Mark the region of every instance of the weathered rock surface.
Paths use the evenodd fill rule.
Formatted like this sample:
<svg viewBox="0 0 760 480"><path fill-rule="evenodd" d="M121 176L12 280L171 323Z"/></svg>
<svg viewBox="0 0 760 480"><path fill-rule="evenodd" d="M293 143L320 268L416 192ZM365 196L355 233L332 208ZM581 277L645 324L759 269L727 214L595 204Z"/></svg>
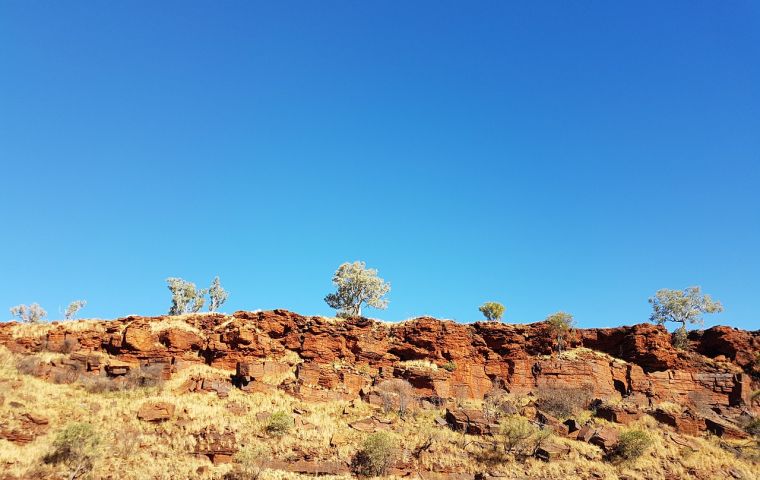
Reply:
<svg viewBox="0 0 760 480"><path fill-rule="evenodd" d="M234 432L228 430L220 431L214 426L209 426L194 435L195 441L194 454L208 457L214 464L227 463L231 462L233 456L239 449Z"/></svg>
<svg viewBox="0 0 760 480"><path fill-rule="evenodd" d="M138 419L149 422L162 422L171 419L175 411L175 407L173 404L166 402L147 402L142 405L138 411L137 416Z"/></svg>
<svg viewBox="0 0 760 480"><path fill-rule="evenodd" d="M23 445L30 443L35 440L38 436L45 434L48 430L48 419L32 412L28 412L13 417L10 425L6 424L0 424L0 438L16 444Z"/></svg>
<svg viewBox="0 0 760 480"><path fill-rule="evenodd" d="M53 324L41 337L14 336L15 323L0 323L0 344L19 354L47 351L68 352L68 358L36 366L33 374L63 383L104 370L111 377L127 376L134 368L160 368L164 379L186 364L203 363L231 372L230 378L196 379L185 391L212 391L223 397L232 385L251 392L280 389L309 401L362 399L377 403L375 387L386 379L401 378L409 381L421 406L438 405L456 399L482 399L497 386L518 394L536 393L543 388L587 388L594 397L604 400L615 397L639 408L603 411L611 421L624 423L636 418L638 413L666 401L703 408L749 407L751 391L760 387L755 361L760 343L760 332L749 332L721 326L690 334L691 351L673 349L670 334L662 327L650 324L601 329L580 329L568 338L568 347L586 347L575 354L561 357L551 354L554 346L544 324L516 325L491 322L464 324L424 317L391 325L363 318L337 321L320 317L307 317L283 310L260 312L237 312L231 316L214 313L171 318L131 316L111 321L83 322L70 329L67 323ZM415 367L414 360L424 360L431 368ZM665 420L677 424L685 422L662 415Z"/></svg>
<svg viewBox="0 0 760 480"><path fill-rule="evenodd" d="M456 431L476 435L483 435L490 434L492 429L492 425L485 416L482 411L473 409L447 409L445 418L451 428Z"/></svg>

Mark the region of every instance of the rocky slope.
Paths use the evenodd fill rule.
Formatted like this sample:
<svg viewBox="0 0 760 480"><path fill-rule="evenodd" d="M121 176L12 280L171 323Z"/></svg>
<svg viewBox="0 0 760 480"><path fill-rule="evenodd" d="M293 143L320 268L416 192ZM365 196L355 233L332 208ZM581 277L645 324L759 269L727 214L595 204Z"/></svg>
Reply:
<svg viewBox="0 0 760 480"><path fill-rule="evenodd" d="M265 375L293 371L295 376L277 386L297 396L314 399L351 399L366 396L380 380L394 377L409 380L419 398L434 402L456 399L481 399L496 386L515 393L529 393L545 387L587 388L601 400L617 395L642 408L665 402L716 408L748 407L753 389L758 389L760 331L751 332L719 326L690 334L691 348L683 352L671 346L670 335L663 327L648 324L602 329L577 329L569 343L573 356L550 355L555 347L544 324L516 325L496 323L461 324L429 318L420 318L392 325L368 319L341 320L302 316L288 311L278 310L264 312L237 312L233 315L201 314L178 317L128 317L110 321L66 323L53 324L42 332L24 334L23 327L12 323L0 324L0 343L16 353L61 352L72 353L67 364L47 366L39 375L51 376L69 369L96 373L103 369L114 377L141 365L161 365L167 378L185 364L202 363L237 373L228 382L252 390ZM103 363L100 353L108 353L108 360Z"/></svg>
<svg viewBox="0 0 760 480"><path fill-rule="evenodd" d="M345 414L394 404L394 410L405 395L417 410L440 416L430 423L475 436L494 436L499 419L489 410L500 393L509 394L511 405L502 404L499 415L519 414L563 439L581 440L609 454L618 442L618 430L604 425L627 425L647 418L673 434L662 440L688 446L694 443L682 436L712 434L727 441L750 441L741 426L760 412L751 394L760 387L760 334L721 326L690 333L688 350L673 349L670 335L664 328L648 324L602 329L577 329L569 339L566 352L558 356L545 324L515 325L496 323L461 324L426 317L394 324L365 319L345 320L303 316L283 310L262 312L237 312L233 315L198 314L175 317L128 317L110 321L83 321L40 325L0 324L0 344L18 359L36 358L20 369L49 383L87 385L88 379L115 385L135 379L129 373L150 371L177 384L154 401L124 408L140 408L124 418L148 424L175 419L175 427L193 439L192 455L206 456L216 463L230 461L245 434L234 429L217 432L210 423L196 431L177 420L197 408L179 396L212 392L234 416L257 391L265 398L289 398L307 407L293 407L297 426L301 414L313 404L352 405L353 411L338 407ZM22 446L44 437L50 428L47 418L30 408L7 414L8 425L0 427L0 439ZM321 448L280 462L276 468L300 472L308 459L342 474L349 471L337 432L323 441L338 450L328 455ZM581 416L558 418L542 409L541 399L571 393L592 403L597 421ZM410 421L397 425L374 415L352 420L330 420L339 428L360 432L417 427ZM568 454L574 447L555 442L534 453L545 460ZM445 467L460 476L484 465L482 458L473 466ZM389 391L387 386L397 379L408 381L412 391ZM465 441L452 463L473 454ZM25 382L12 376L0 383L21 386ZM153 433L166 436L166 426ZM174 412L177 402L189 405Z"/></svg>

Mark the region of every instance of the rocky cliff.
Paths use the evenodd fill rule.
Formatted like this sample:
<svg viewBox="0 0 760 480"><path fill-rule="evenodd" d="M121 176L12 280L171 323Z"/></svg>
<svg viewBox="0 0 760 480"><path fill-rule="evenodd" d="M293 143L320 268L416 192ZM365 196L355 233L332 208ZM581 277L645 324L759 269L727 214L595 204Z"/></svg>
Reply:
<svg viewBox="0 0 760 480"><path fill-rule="evenodd" d="M721 326L691 333L688 350L673 349L669 333L664 328L648 324L602 329L576 329L563 356L553 354L554 345L544 323L521 325L494 323L462 324L425 317L394 324L365 319L340 320L305 316L282 310L259 312L237 312L233 315L200 314L177 317L128 317L110 321L84 321L32 327L12 323L0 324L0 343L15 353L60 352L69 354L67 359L38 367L38 376L65 377L67 372L105 373L115 378L134 368L156 365L167 378L187 364L204 363L230 372L227 385L251 390L277 388L302 398L317 400L371 398L373 387L385 379L403 378L413 386L417 398L438 404L455 399L481 399L495 388L526 395L544 388L584 389L603 401L614 397L646 409L665 402L721 409L749 407L751 392L760 386L760 331L750 332Z"/></svg>

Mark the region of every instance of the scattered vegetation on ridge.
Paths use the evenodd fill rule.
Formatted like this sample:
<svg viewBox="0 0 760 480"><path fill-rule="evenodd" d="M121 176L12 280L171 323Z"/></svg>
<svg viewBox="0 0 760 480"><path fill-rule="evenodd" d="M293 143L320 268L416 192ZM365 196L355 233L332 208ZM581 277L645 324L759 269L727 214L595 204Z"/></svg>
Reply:
<svg viewBox="0 0 760 480"><path fill-rule="evenodd" d="M483 314L488 321L500 321L502 318L505 311L505 307L501 303L495 302L487 302L479 307L479 311Z"/></svg>

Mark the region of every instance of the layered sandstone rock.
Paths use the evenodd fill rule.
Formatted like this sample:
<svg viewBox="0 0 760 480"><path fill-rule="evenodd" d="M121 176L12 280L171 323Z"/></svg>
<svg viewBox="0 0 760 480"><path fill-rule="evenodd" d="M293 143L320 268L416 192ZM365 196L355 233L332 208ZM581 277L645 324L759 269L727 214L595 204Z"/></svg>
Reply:
<svg viewBox="0 0 760 480"><path fill-rule="evenodd" d="M276 387L309 400L371 398L373 387L389 378L402 378L410 382L417 397L434 404L453 399L481 399L496 387L520 394L538 393L542 388L587 388L594 397L604 400L615 396L643 409L666 401L717 409L749 405L751 392L760 386L754 369L760 343L760 332L747 332L722 326L690 334L691 350L683 351L672 348L670 335L663 327L647 324L605 329L579 329L568 340L573 355L552 356L553 344L544 323L525 325L490 323L462 324L425 317L396 324L383 323L364 318L341 320L304 316L282 310L262 312L237 312L231 316L213 313L171 317L127 317L111 321L79 321L75 329L64 323L54 323L40 336L17 335L15 323L0 324L0 343L18 354L51 351L68 353L64 360L38 366L40 376L66 378L106 371L109 376L125 375L132 369L159 368L165 378L189 363L202 363L230 371L230 377L188 386L188 391L214 391L224 396L226 382L250 391L268 391ZM430 368L410 366L421 360Z"/></svg>

